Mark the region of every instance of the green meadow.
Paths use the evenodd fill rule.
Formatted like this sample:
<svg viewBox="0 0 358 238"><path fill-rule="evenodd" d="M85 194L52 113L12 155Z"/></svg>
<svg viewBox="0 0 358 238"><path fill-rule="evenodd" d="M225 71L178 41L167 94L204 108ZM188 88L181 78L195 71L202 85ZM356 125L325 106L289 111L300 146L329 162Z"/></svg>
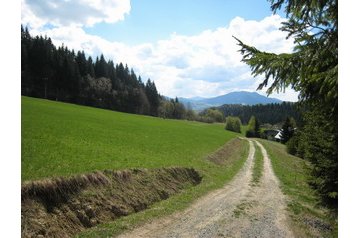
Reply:
<svg viewBox="0 0 358 238"><path fill-rule="evenodd" d="M172 166L181 166L205 169L209 164L203 157L219 148L238 134L224 130L224 124L209 124L179 120L172 120L117 112L70 104L26 97L22 97L21 114L22 137L21 141L22 151L22 181L40 179L50 177L63 176L107 169L144 168L154 168Z"/></svg>
<svg viewBox="0 0 358 238"><path fill-rule="evenodd" d="M123 113L27 97L22 97L22 160L22 182L60 176L67 176L100 170L110 169L117 170L132 168L155 168L176 166L191 167L197 170L202 177L202 182L198 185L160 202L141 212L126 216L109 223L99 225L83 232L79 237L109 237L144 223L156 217L161 217L186 208L195 200L209 191L223 186L227 182L240 170L246 160L250 146L246 140L240 140L240 149L232 155L234 159L229 159L231 163L223 165L218 165L207 159L207 155L214 152L230 140L238 136L238 134L225 130L223 124L210 124L180 120L175 120Z"/></svg>

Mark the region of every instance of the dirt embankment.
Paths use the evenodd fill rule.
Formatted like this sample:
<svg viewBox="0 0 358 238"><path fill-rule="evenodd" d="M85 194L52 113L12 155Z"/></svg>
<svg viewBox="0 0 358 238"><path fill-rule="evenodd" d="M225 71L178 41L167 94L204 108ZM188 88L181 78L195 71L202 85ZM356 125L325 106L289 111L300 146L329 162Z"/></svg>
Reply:
<svg viewBox="0 0 358 238"><path fill-rule="evenodd" d="M199 184L201 181L201 177L194 169L188 168L165 168L161 169L137 169L121 171L107 171L75 176L68 178L60 178L24 183L21 189L22 196L21 213L21 229L22 237L70 237L83 230L101 223L110 221L123 216L146 209L150 205L156 202L167 198L185 188Z"/></svg>
<svg viewBox="0 0 358 238"><path fill-rule="evenodd" d="M218 165L226 165L231 163L235 160L238 159L233 155L237 154L235 153L240 150L241 146L242 140L238 138L235 138L231 140L214 152L208 155L206 159L207 159L214 163Z"/></svg>

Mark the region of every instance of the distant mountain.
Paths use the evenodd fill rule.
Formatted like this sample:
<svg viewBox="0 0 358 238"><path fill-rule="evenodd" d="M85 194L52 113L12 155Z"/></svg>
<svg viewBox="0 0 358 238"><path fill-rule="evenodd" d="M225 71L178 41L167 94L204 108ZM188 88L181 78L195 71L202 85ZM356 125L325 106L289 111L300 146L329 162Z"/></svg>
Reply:
<svg viewBox="0 0 358 238"><path fill-rule="evenodd" d="M180 101L186 106L188 106L195 110L202 110L206 108L216 106L220 106L226 104L238 104L249 105L262 104L277 103L281 103L282 101L278 99L266 97L254 92L238 91L240 92L233 92L223 95L211 98L202 98L198 97L192 98L179 98L179 102Z"/></svg>

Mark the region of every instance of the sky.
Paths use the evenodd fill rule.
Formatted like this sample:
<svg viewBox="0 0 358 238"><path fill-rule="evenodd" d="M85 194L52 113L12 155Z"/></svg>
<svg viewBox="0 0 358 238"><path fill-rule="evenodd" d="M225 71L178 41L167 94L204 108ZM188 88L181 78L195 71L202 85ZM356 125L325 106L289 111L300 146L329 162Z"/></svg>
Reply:
<svg viewBox="0 0 358 238"><path fill-rule="evenodd" d="M255 91L259 83L263 80L263 76L253 77L249 67L241 61L241 57L233 35L240 39L245 43L265 51L276 53L288 53L293 51L293 39L286 39L286 33L279 30L281 22L285 21L285 14L281 11L273 14L270 9L270 3L266 0L160 0L21 0L21 23L29 28L31 34L36 35L41 34L50 37L55 45L59 46L63 44L75 50L83 50L89 56L96 57L102 53L108 59L126 64L145 80L149 78L154 81L160 94L171 97L213 97L235 91ZM269 95L286 101L297 101L298 93L289 88L282 92ZM256 92L266 96L265 90Z"/></svg>

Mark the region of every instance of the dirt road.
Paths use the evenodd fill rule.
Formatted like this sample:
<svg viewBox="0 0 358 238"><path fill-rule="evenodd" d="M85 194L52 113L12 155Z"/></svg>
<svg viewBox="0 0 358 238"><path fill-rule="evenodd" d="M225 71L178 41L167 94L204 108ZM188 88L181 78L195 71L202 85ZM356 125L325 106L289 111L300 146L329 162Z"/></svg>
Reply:
<svg viewBox="0 0 358 238"><path fill-rule="evenodd" d="M201 198L183 212L179 212L165 218L156 220L130 232L123 234L117 238L128 237L195 237L199 238L206 237L273 237L277 238L284 237L294 237L287 224L285 208L286 204L277 179L272 171L271 164L266 151L263 146L259 143L250 140L250 149L247 161L239 173L234 177L232 181L222 188L212 192ZM259 184L254 186L251 182L255 150L254 143L258 144L264 156L264 168L262 177Z"/></svg>

